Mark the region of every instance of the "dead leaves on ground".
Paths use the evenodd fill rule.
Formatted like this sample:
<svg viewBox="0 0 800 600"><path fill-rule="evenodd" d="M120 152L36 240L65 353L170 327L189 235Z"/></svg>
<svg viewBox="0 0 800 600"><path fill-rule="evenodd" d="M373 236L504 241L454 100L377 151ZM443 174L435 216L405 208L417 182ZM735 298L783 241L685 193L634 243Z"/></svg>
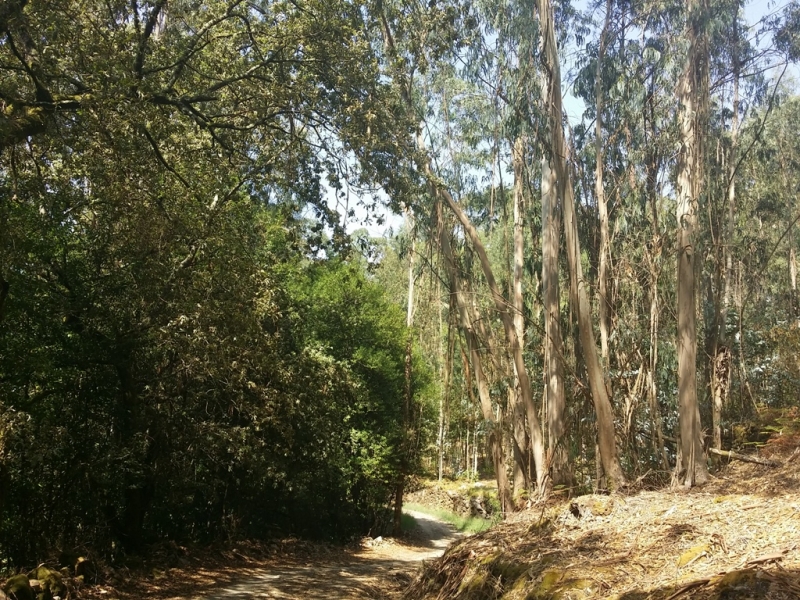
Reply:
<svg viewBox="0 0 800 600"><path fill-rule="evenodd" d="M791 460L778 469L743 463L730 464L711 485L687 492L649 491L613 496L586 496L513 515L508 521L484 533L462 541L450 548L443 558L429 565L406 592L405 599L515 600L609 598L620 600L675 600L681 598L720 600L739 598L800 599L800 483L796 466Z"/></svg>

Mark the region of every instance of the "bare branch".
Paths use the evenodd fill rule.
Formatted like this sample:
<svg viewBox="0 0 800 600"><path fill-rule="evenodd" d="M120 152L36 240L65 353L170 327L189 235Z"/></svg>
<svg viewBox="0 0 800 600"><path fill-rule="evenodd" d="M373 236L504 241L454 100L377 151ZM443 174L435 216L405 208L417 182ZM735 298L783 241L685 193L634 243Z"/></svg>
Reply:
<svg viewBox="0 0 800 600"><path fill-rule="evenodd" d="M190 187L188 183L173 167L169 165L158 147L156 142L146 127L142 127L142 131L153 149L158 161L182 183L185 188L189 189Z"/></svg>
<svg viewBox="0 0 800 600"><path fill-rule="evenodd" d="M143 34L139 42L134 67L134 72L138 80L143 79L143 69L147 45L156 25L160 13L166 3L166 0L158 0L152 10L147 20Z"/></svg>

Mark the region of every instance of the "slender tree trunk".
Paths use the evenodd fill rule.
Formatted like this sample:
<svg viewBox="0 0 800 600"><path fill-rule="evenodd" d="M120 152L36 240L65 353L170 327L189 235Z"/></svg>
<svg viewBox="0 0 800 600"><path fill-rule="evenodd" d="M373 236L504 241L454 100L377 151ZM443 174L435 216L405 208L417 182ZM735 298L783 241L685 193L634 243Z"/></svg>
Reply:
<svg viewBox="0 0 800 600"><path fill-rule="evenodd" d="M579 335L597 419L598 440L602 465L610 486L613 491L625 485L625 478L620 465L616 445L613 411L608 395L592 329L591 312L585 280L582 271L576 219L574 212L574 199L571 182L567 180L567 192L564 198L563 216L567 243L567 251L570 274L577 284L577 303Z"/></svg>
<svg viewBox="0 0 800 600"><path fill-rule="evenodd" d="M739 374L740 386L739 393L743 411L745 395L754 406L755 402L750 386L747 371L745 352L745 343L743 321L744 323L745 297L743 277L744 266L742 262L738 261L735 277L736 283L734 298L737 309Z"/></svg>
<svg viewBox="0 0 800 600"><path fill-rule="evenodd" d="M524 261L524 237L523 233L525 208L523 191L524 187L524 140L518 137L513 145L512 158L514 174L514 204L513 208L514 228L513 303L514 328L521 347L524 348L525 342L523 287ZM525 409L519 379L515 374L514 392L511 397L514 450L513 493L515 499L529 485L527 459L529 452L528 436L525 430Z"/></svg>
<svg viewBox="0 0 800 600"><path fill-rule="evenodd" d="M455 341L450 324L450 320L448 318L447 337L447 350L443 357L443 362L444 372L442 393L440 399L438 442L438 478L440 482L443 477L444 460L445 450L445 439L447 428L447 414L449 410L449 398L452 375L454 345ZM442 320L441 316L442 312L440 307L439 314L440 325L439 329L441 338L442 324ZM437 291L439 288L439 279L437 279ZM437 299L441 295L437 293Z"/></svg>
<svg viewBox="0 0 800 600"><path fill-rule="evenodd" d="M559 274L558 263L560 228L557 202L556 177L548 159L543 157L542 164L541 197L542 221L542 293L545 320L544 325L544 404L546 408L548 432L548 452L550 460L552 482L557 486L570 482L566 454L562 442L565 426L565 397L562 337L560 326Z"/></svg>
<svg viewBox="0 0 800 600"><path fill-rule="evenodd" d="M678 228L677 251L677 293L679 421L681 452L681 464L676 467L677 480L685 487L706 483L708 476L702 444L697 395L696 368L697 337L696 332L695 251L695 232L697 228L697 207L701 185L703 162L703 136L701 130L707 107L707 52L704 41L704 24L705 14L700 0L687 0L686 6L689 24L690 49L678 88L682 142L679 158L677 184L677 218Z"/></svg>
<svg viewBox="0 0 800 600"><path fill-rule="evenodd" d="M561 122L563 112L562 103L560 68L555 39L553 12L550 0L537 0L540 19L542 54L547 81L546 105L549 116L549 124L551 139L551 151L558 182L558 188L563 201L562 209L570 276L576 291L575 305L578 315L579 335L597 419L598 441L602 466L611 488L615 489L625 484L625 478L617 454L612 407L608 395L592 329L591 314L586 283L582 271L577 224L574 208L574 195L571 178L567 163L567 149Z"/></svg>
<svg viewBox="0 0 800 600"><path fill-rule="evenodd" d="M662 468L668 472L670 468L664 441L662 418L658 398L658 373L660 314L658 283L661 271L661 262L663 243L663 238L660 226L659 206L660 194L658 183L658 177L662 160L657 145L653 143L658 136L655 102L655 88L651 80L648 90L648 95L643 115L646 133L650 133L648 147L646 151L646 193L650 204L652 238L649 261L650 265L649 291L650 295L650 339L648 392L653 432L654 453L660 457Z"/></svg>
<svg viewBox="0 0 800 600"><path fill-rule="evenodd" d="M497 423L493 412L488 382L483 369L478 340L474 330L471 309L460 278L450 240L450 235L443 221L440 202L436 204L436 225L438 229L439 246L441 250L451 287L451 292L456 304L462 331L464 335L477 388L482 415L488 426L488 443L494 466L498 487L498 495L503 512L510 512L513 508L506 471L504 451L502 440L502 427ZM467 458L467 468L469 463Z"/></svg>
<svg viewBox="0 0 800 600"><path fill-rule="evenodd" d="M479 477L478 470L478 449L477 438L478 434L477 425L476 426L473 435L473 477L477 478Z"/></svg>
<svg viewBox="0 0 800 600"><path fill-rule="evenodd" d="M657 288L658 276L657 272L651 274L650 336L649 370L648 375L648 397L654 434L654 450L661 460L662 468L666 471L670 470L664 442L663 429L658 398L658 385L657 381L659 316L658 293Z"/></svg>
<svg viewBox="0 0 800 600"><path fill-rule="evenodd" d="M730 351L727 338L727 316L731 304L732 284L732 252L731 248L734 232L734 217L736 201L736 167L738 159L739 109L739 87L740 69L738 57L738 19L734 19L733 83L732 119L731 128L731 145L727 160L728 165L727 180L727 209L722 230L722 239L718 240L717 246L721 251L722 256L718 258L718 269L724 262L724 274L721 291L718 284L715 291L718 295L715 304L719 309L715 317L715 329L712 333L715 337L711 357L712 433L712 446L717 449L721 449L722 415L730 384L732 364Z"/></svg>
<svg viewBox="0 0 800 600"><path fill-rule="evenodd" d="M600 36L596 71L595 94L596 98L595 143L596 156L595 175L595 193L597 201L600 225L600 242L598 284L600 327L601 352L606 368L609 355L608 346L611 324L611 316L609 292L609 261L610 257L609 220L607 202L604 185L604 157L602 132L604 103L602 70L606 47L612 7L612 0L607 0L604 26Z"/></svg>
<svg viewBox="0 0 800 600"><path fill-rule="evenodd" d="M495 279L488 256L475 228L446 189L439 189L438 191L460 223L479 259L483 273L500 317L509 346L509 350L514 362L516 374L519 380L532 440L532 447L537 473L537 484L541 493L545 492L544 479L546 474L544 460L544 447L540 424L532 398L530 381L523 358L521 348L515 331L512 317L508 309L508 303L501 293Z"/></svg>

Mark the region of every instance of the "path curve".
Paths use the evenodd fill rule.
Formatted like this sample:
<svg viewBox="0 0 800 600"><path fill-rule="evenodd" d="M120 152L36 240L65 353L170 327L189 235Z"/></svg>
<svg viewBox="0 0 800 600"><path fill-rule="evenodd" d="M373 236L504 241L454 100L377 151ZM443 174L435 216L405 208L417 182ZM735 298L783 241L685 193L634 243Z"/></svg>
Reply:
<svg viewBox="0 0 800 600"><path fill-rule="evenodd" d="M400 543L390 540L334 558L311 562L293 560L281 561L267 567L254 570L241 579L223 588L209 589L202 594L191 596L192 600L274 599L287 600L366 600L391 598L409 582L422 562L441 556L449 544L461 536L451 526L428 515L413 511L405 511L416 520L416 526L407 539Z"/></svg>

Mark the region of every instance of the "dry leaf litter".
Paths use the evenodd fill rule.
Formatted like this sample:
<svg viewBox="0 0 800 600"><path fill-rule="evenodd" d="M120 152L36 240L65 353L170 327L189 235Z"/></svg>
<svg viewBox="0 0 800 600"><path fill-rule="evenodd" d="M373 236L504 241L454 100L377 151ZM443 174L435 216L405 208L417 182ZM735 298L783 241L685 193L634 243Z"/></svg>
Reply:
<svg viewBox="0 0 800 600"><path fill-rule="evenodd" d="M777 468L735 462L727 466L706 486L686 491L643 491L609 496L591 495L532 508L509 518L506 522L486 532L453 544L442 558L428 564L405 594L405 600L450 599L481 600L499 599L512 600L611 598L619 600L730 599L739 598L800 599L800 463L795 452Z"/></svg>

